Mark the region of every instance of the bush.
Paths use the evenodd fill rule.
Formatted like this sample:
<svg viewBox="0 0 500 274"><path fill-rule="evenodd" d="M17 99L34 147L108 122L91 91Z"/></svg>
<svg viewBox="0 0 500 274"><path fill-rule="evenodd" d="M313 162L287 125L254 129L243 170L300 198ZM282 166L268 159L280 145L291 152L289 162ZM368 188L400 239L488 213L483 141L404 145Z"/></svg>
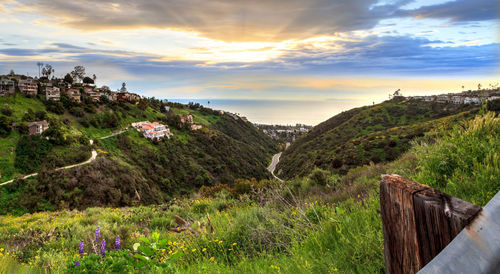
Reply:
<svg viewBox="0 0 500 274"><path fill-rule="evenodd" d="M14 165L19 171L28 174L37 171L42 164L45 158L51 150L52 146L50 142L38 135L28 135L30 136L23 135L19 140L16 146L15 153L16 153Z"/></svg>
<svg viewBox="0 0 500 274"><path fill-rule="evenodd" d="M420 182L439 189L449 194L483 207L496 193L500 187L500 156L498 152L498 145L500 141L500 120L493 112L488 114L476 117L475 119L454 127L450 132L443 132L443 138L430 145L422 144L412 149L416 153L420 170L413 178Z"/></svg>
<svg viewBox="0 0 500 274"><path fill-rule="evenodd" d="M0 137L7 137L10 133L12 129L10 124L10 120L5 116L0 116Z"/></svg>
<svg viewBox="0 0 500 274"><path fill-rule="evenodd" d="M11 116L13 114L13 110L9 107L7 106L2 108L1 107L0 111L3 115L7 116Z"/></svg>
<svg viewBox="0 0 500 274"><path fill-rule="evenodd" d="M312 181L318 185L322 186L326 186L328 181L328 176L329 178L330 174L328 171L323 170L319 168L315 168L311 173L309 177L311 181Z"/></svg>

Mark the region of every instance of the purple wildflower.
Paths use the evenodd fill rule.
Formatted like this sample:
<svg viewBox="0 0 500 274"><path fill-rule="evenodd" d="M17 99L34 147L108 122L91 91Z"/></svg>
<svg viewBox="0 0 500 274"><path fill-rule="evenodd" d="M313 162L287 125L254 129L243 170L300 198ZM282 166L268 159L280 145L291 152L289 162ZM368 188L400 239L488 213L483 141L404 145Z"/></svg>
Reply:
<svg viewBox="0 0 500 274"><path fill-rule="evenodd" d="M74 265L76 267L80 266L80 262L78 261L76 261Z"/></svg>
<svg viewBox="0 0 500 274"><path fill-rule="evenodd" d="M101 234L100 227L97 227L95 234L96 238L96 242L100 242L101 238Z"/></svg>
<svg viewBox="0 0 500 274"><path fill-rule="evenodd" d="M115 240L115 250L116 250L120 249L121 245L121 240L119 236L117 236Z"/></svg>
<svg viewBox="0 0 500 274"><path fill-rule="evenodd" d="M81 257L83 257L84 249L84 245L85 247L84 241L81 241L80 244L79 249L79 253Z"/></svg>
<svg viewBox="0 0 500 274"><path fill-rule="evenodd" d="M103 256L104 258L105 255L106 241L104 240L102 241L101 242L100 252L101 256Z"/></svg>

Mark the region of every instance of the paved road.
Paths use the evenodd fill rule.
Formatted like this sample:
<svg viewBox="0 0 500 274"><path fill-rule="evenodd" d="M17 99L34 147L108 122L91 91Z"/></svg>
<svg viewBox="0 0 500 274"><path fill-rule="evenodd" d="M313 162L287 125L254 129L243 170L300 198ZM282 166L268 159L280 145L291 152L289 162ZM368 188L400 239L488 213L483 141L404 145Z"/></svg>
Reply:
<svg viewBox="0 0 500 274"><path fill-rule="evenodd" d="M277 165L279 162L280 157L282 154L282 152L275 154L272 159L272 161L268 169L271 173L273 176L273 177L282 182L283 180L277 177L274 173L275 170Z"/></svg>

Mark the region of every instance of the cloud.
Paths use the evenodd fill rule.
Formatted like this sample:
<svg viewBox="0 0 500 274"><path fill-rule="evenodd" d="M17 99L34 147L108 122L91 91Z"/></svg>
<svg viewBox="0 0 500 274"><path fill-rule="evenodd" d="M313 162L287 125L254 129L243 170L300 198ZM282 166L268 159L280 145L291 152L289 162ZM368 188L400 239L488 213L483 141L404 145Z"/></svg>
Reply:
<svg viewBox="0 0 500 274"><path fill-rule="evenodd" d="M441 19L439 18L449 19L455 22L482 21L500 19L500 6L498 0L457 0L436 5L424 6L417 9L409 10L401 10L395 13L396 16L410 16L418 18L428 18Z"/></svg>
<svg viewBox="0 0 500 274"><path fill-rule="evenodd" d="M109 0L87 0L77 1L55 0L36 0L28 2L27 6L46 15L46 21L86 31L151 27L199 33L201 36L224 41L280 41L292 39L301 39L314 36L370 28L376 25L379 20L389 17L403 5L412 0L395 0L393 4L377 5L378 0L352 0L348 1L312 0L305 1L301 0L242 0L238 1L232 0L209 1L203 0L152 0L148 1L136 0L113 1Z"/></svg>

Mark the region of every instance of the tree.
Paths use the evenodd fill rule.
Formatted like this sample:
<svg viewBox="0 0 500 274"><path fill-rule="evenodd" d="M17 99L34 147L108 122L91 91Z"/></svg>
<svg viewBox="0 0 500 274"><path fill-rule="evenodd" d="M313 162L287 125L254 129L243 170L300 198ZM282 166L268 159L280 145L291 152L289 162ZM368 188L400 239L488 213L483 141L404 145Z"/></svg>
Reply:
<svg viewBox="0 0 500 274"><path fill-rule="evenodd" d="M5 138L6 137L10 134L11 130L10 122L8 118L5 116L0 116L0 137L1 137Z"/></svg>
<svg viewBox="0 0 500 274"><path fill-rule="evenodd" d="M139 109L143 110L143 111L147 109L148 108L148 104L147 100L143 100L145 99L139 101L139 106L138 104Z"/></svg>
<svg viewBox="0 0 500 274"><path fill-rule="evenodd" d="M83 78L83 83L88 84L94 84L94 80L91 78L87 76Z"/></svg>
<svg viewBox="0 0 500 274"><path fill-rule="evenodd" d="M95 82L97 78L98 77L94 74L93 73L92 78L94 82L95 84Z"/></svg>
<svg viewBox="0 0 500 274"><path fill-rule="evenodd" d="M67 73L64 78L64 82L71 84L73 83L73 79L71 75L68 73Z"/></svg>
<svg viewBox="0 0 500 274"><path fill-rule="evenodd" d="M73 72L72 70L71 75L74 80L78 80L78 81L83 79L85 75L85 68L82 66L75 66Z"/></svg>
<svg viewBox="0 0 500 274"><path fill-rule="evenodd" d="M120 92L127 92L126 83L124 82L123 81L122 86L120 90Z"/></svg>
<svg viewBox="0 0 500 274"><path fill-rule="evenodd" d="M11 69L9 73L10 76L15 76L15 73L13 69Z"/></svg>
<svg viewBox="0 0 500 274"><path fill-rule="evenodd" d="M50 80L50 74L51 76L54 72L55 71L50 64L45 64L45 66L42 70L42 75L46 76L48 80L49 78Z"/></svg>
<svg viewBox="0 0 500 274"><path fill-rule="evenodd" d="M41 75L40 74L42 66L45 65L41 62L37 62L37 64L39 72L39 78Z"/></svg>

